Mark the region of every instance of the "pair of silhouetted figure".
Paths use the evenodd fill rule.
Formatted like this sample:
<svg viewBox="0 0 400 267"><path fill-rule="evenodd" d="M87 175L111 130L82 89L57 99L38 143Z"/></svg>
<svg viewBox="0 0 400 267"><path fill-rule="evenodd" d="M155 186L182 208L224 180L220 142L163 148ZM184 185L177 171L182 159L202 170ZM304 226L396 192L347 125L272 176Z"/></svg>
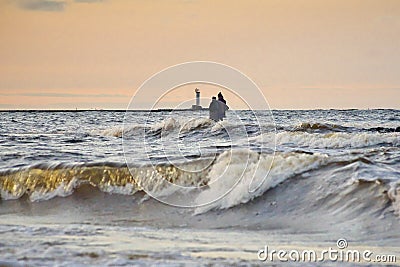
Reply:
<svg viewBox="0 0 400 267"><path fill-rule="evenodd" d="M213 96L212 99L212 100L209 106L209 118L215 121L222 121L225 116L225 112L230 108L226 105L226 101L223 96L221 92L219 92L218 95L218 101L217 98Z"/></svg>

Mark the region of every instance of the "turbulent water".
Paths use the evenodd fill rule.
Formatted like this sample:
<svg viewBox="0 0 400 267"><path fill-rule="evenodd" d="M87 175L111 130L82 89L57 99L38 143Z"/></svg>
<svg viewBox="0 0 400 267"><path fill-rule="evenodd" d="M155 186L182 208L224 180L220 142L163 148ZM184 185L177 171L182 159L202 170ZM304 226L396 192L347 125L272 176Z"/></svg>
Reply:
<svg viewBox="0 0 400 267"><path fill-rule="evenodd" d="M320 248L334 246L337 239L346 238L350 246L368 248L376 253L394 254L400 260L400 110L308 110L304 111L229 111L225 120L218 123L209 120L206 111L141 112L97 111L67 112L58 111L0 112L0 263L12 265L145 265L162 264L171 266L197 264L245 265L260 264L256 253L267 244L280 248Z"/></svg>

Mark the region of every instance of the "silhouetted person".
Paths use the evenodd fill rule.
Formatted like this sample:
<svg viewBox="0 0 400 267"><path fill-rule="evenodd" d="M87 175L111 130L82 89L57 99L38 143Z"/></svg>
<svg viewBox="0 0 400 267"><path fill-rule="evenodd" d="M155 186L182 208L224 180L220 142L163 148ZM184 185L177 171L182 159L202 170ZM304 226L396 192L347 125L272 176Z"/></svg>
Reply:
<svg viewBox="0 0 400 267"><path fill-rule="evenodd" d="M223 96L221 92L219 92L218 95L218 100L224 103L225 105L226 103L226 101Z"/></svg>
<svg viewBox="0 0 400 267"><path fill-rule="evenodd" d="M225 113L229 108L226 104L226 100L224 98L221 92L219 92L218 95L218 101L220 101L220 114L219 116L220 120L223 120L224 117L226 117Z"/></svg>
<svg viewBox="0 0 400 267"><path fill-rule="evenodd" d="M212 100L209 106L209 118L217 122L218 121L220 120L220 101L216 100L216 96L215 98L213 95Z"/></svg>

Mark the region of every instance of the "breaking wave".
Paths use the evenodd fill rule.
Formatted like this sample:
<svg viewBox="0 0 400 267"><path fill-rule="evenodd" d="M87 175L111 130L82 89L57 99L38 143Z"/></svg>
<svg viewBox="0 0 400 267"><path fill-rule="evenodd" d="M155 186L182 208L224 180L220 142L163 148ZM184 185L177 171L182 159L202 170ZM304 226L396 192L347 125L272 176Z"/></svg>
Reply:
<svg viewBox="0 0 400 267"><path fill-rule="evenodd" d="M320 132L329 131L345 131L352 128L334 124L322 123L317 123L319 122L313 123L307 122L303 122L293 128L293 131L298 131L315 132L322 131Z"/></svg>
<svg viewBox="0 0 400 267"><path fill-rule="evenodd" d="M319 133L297 132L280 132L275 135L277 146L287 146L300 147L332 149L345 148L360 148L377 145L386 145L400 146L400 133L387 133L383 134L379 133L370 133L366 132L356 133L334 132L328 133ZM258 143L271 142L271 140L274 136L268 133L251 138L250 140Z"/></svg>
<svg viewBox="0 0 400 267"><path fill-rule="evenodd" d="M213 121L209 119L205 118L195 118L191 119L181 118L167 118L159 122L151 124L135 124L122 126L116 126L109 128L101 130L92 130L90 134L95 135L112 136L116 137L129 136L141 134L145 132L151 134L157 134L178 131L183 133L188 132L199 129L211 127L217 124Z"/></svg>
<svg viewBox="0 0 400 267"><path fill-rule="evenodd" d="M93 190L97 189L108 194L126 195L131 196L148 188L162 195L168 194L173 195L177 192L165 190L163 182L167 181L187 188L196 202L210 204L197 207L194 211L195 214L205 213L211 210L228 209L252 202L278 187L284 198L291 199L293 192L287 191L291 183L306 183L297 187L298 192L307 192L307 185L317 183L327 183L320 186L325 191L313 190L319 194L313 201L336 203L331 197L343 198L346 193L343 188L356 185L361 186L365 183L372 186L378 186L382 188L377 191L351 191L347 197L351 197L355 194L372 194L371 198L384 197L383 202L390 201L395 214L400 215L400 186L389 180L382 180L372 176L366 179L362 173L374 173L367 169L372 166L361 157L339 161L325 154L316 153L312 154L295 152L281 152L274 154L264 154L252 151L234 150L231 155L228 151L221 153L210 166L205 160L196 160L186 163L185 171L170 164L162 164L155 166L134 166L130 172L127 166L109 163L100 165L87 164L47 166L43 164L22 169L0 173L0 191L2 200L8 200L19 199L26 195L31 202L46 201L56 197L66 198L83 186L89 186ZM215 196L221 195L232 189L227 195L214 202ZM197 170L199 165L203 165L200 171L194 173L190 171L190 166ZM247 163L243 159L244 153L249 157ZM399 173L392 173L396 178ZM202 188L194 191L192 188ZM153 179L158 177L163 179Z"/></svg>
<svg viewBox="0 0 400 267"><path fill-rule="evenodd" d="M372 132L385 133L400 132L400 127L365 127L365 125L355 126L347 126L335 124L327 123L313 122L315 123L309 122L304 122L299 124L292 128L285 128L285 130L292 131L300 131L313 133L324 132Z"/></svg>
<svg viewBox="0 0 400 267"><path fill-rule="evenodd" d="M154 191L162 192L163 188L156 188L163 183L157 184L155 177L162 178L161 180L187 187L209 185L198 196L199 200L212 195L219 195L234 185L233 183L240 178L240 182L221 207L227 208L242 203L246 202L291 176L321 166L328 158L324 155L312 155L300 153L280 153L275 156L271 154L260 154L256 152L239 150L232 153L226 151L218 156L210 166L208 160L194 160L185 164L183 169L170 164L160 164L156 166L134 166L129 170L127 166L113 164L103 165L58 165L52 166L40 165L18 170L3 172L0 176L1 195L3 199L19 199L26 193L32 201L47 200L57 196L65 197L73 193L74 189L84 184L88 184L99 189L104 192L131 195L144 188L150 188ZM254 195L247 191L254 176L264 178L268 173L273 160L273 163L268 181ZM221 183L214 183L219 178L223 181L221 188L214 186L221 186ZM242 159L248 156L248 161ZM190 169L201 170L194 172Z"/></svg>

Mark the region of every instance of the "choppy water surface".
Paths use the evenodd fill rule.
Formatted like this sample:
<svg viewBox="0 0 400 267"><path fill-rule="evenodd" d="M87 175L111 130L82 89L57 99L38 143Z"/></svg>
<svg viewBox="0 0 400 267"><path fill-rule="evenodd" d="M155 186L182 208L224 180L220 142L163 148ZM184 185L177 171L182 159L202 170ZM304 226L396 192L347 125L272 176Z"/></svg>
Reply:
<svg viewBox="0 0 400 267"><path fill-rule="evenodd" d="M218 123L208 120L207 111L144 112L95 111L75 112L1 112L0 129L0 259L9 264L46 265L129 265L244 264L258 264L257 251L269 243L276 247L315 248L334 246L337 239L346 238L351 246L369 248L378 252L395 254L400 262L400 110L307 110L303 111L275 111L271 113L266 111L230 111L225 121ZM164 202L190 203L193 208L179 208L160 203L147 195L142 189L150 189ZM167 184L178 184L184 191L171 190ZM253 192L249 189L254 181L258 185ZM212 201L214 197L223 195L218 201Z"/></svg>

